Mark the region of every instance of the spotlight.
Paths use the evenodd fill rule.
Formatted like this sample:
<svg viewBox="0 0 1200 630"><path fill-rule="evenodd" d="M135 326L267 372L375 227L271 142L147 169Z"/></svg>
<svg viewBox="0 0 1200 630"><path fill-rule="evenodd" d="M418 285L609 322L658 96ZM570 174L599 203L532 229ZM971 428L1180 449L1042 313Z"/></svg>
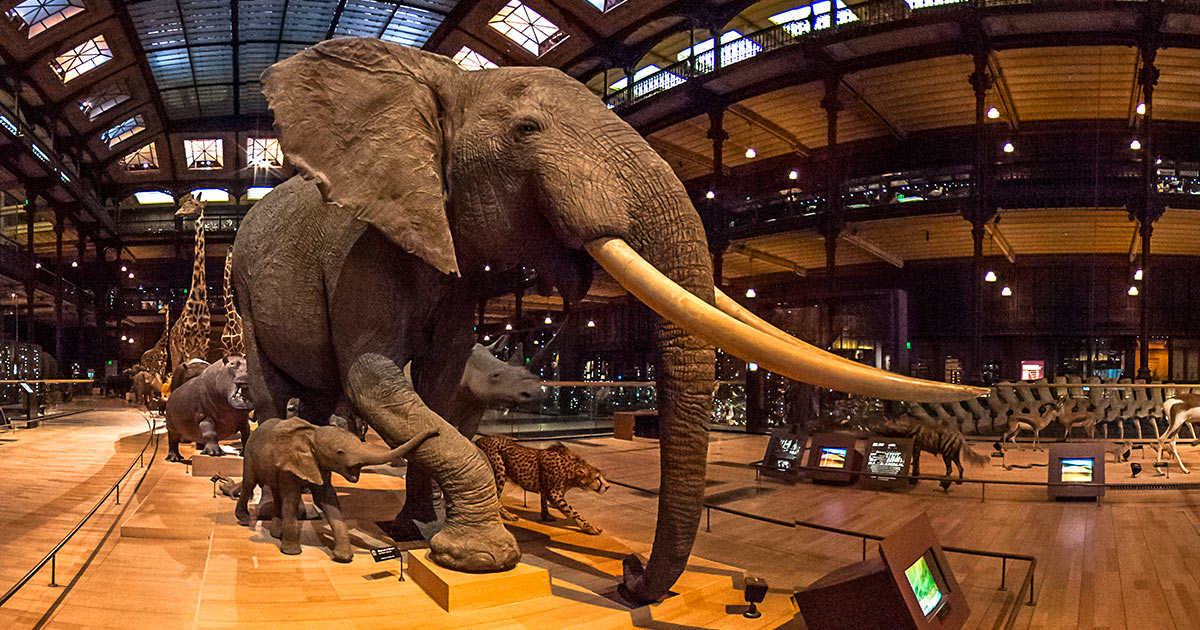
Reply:
<svg viewBox="0 0 1200 630"><path fill-rule="evenodd" d="M1140 142L1136 137L1131 141L1129 146L1131 150L1139 150L1143 147Z"/></svg>
<svg viewBox="0 0 1200 630"><path fill-rule="evenodd" d="M1001 295L1006 297L1012 295L1012 291L1010 287L1006 286L1004 286L1001 291Z"/></svg>
<svg viewBox="0 0 1200 630"><path fill-rule="evenodd" d="M127 339L127 335L122 335L121 338L122 341L126 341Z"/></svg>
<svg viewBox="0 0 1200 630"><path fill-rule="evenodd" d="M1131 285L1127 292L1129 296L1139 296L1140 292L1137 286Z"/></svg>
<svg viewBox="0 0 1200 630"><path fill-rule="evenodd" d="M120 269L121 272L125 272L127 271L127 267L126 265L122 265Z"/></svg>
<svg viewBox="0 0 1200 630"><path fill-rule="evenodd" d="M40 262L36 262L35 265L35 269L41 269L42 267L41 263Z"/></svg>
<svg viewBox="0 0 1200 630"><path fill-rule="evenodd" d="M1136 113L1139 115L1144 115L1146 110L1145 102L1139 102L1136 108Z"/></svg>
<svg viewBox="0 0 1200 630"><path fill-rule="evenodd" d="M992 107L988 109L986 114L988 119L997 119L1001 116L999 111L996 107Z"/></svg>
<svg viewBox="0 0 1200 630"><path fill-rule="evenodd" d="M587 323L587 327L591 328L595 328L596 324L594 320L589 320Z"/></svg>
<svg viewBox="0 0 1200 630"><path fill-rule="evenodd" d="M1134 276L1134 280L1138 281L1142 280L1143 274L1143 270L1140 268L1135 271Z"/></svg>
<svg viewBox="0 0 1200 630"><path fill-rule="evenodd" d="M1132 478L1136 478L1138 474L1142 471L1142 467L1140 463L1136 462L1130 462L1131 476Z"/></svg>
<svg viewBox="0 0 1200 630"><path fill-rule="evenodd" d="M1003 151L1006 153L1010 153L1014 152L1015 148L1012 142L1006 142L1003 146Z"/></svg>
<svg viewBox="0 0 1200 630"><path fill-rule="evenodd" d="M484 335L483 340L484 341L486 342L491 340L490 335Z"/></svg>
<svg viewBox="0 0 1200 630"><path fill-rule="evenodd" d="M129 338L128 341L129 344L134 344L135 342L136 341L132 338Z"/></svg>
<svg viewBox="0 0 1200 630"><path fill-rule="evenodd" d="M547 315L544 320L544 324L549 325L553 323L552 318L548 315Z"/></svg>
<svg viewBox="0 0 1200 630"><path fill-rule="evenodd" d="M507 331L509 331L513 330L513 327L511 323L507 323L505 327L506 332Z"/></svg>
<svg viewBox="0 0 1200 630"><path fill-rule="evenodd" d="M752 147L748 147L745 152L745 157L748 159L752 159L756 157L756 150Z"/></svg>
<svg viewBox="0 0 1200 630"><path fill-rule="evenodd" d="M756 604L762 602L767 592L768 588L767 582L763 578L755 577L746 577L744 587L744 598L749 604L749 608L743 614L744 617L754 619L761 617L761 612L757 609Z"/></svg>
<svg viewBox="0 0 1200 630"><path fill-rule="evenodd" d="M133 279L135 276L133 272L129 272L128 274L128 278Z"/></svg>
<svg viewBox="0 0 1200 630"><path fill-rule="evenodd" d="M745 295L746 298L755 298L757 294L756 293L755 289L751 287L746 290Z"/></svg>
<svg viewBox="0 0 1200 630"><path fill-rule="evenodd" d="M997 282L997 277L994 271L990 270L986 272L984 279L987 282Z"/></svg>
<svg viewBox="0 0 1200 630"><path fill-rule="evenodd" d="M793 169L789 172L788 177L789 180L797 180L798 178L798 171Z"/></svg>
<svg viewBox="0 0 1200 630"><path fill-rule="evenodd" d="M749 362L747 365L747 369L752 372L758 370L758 364L754 362Z"/></svg>
<svg viewBox="0 0 1200 630"><path fill-rule="evenodd" d="M715 198L715 194L714 191L710 190L706 193L705 197L710 200Z"/></svg>
<svg viewBox="0 0 1200 630"><path fill-rule="evenodd" d="M73 260L71 263L71 267L75 268L78 267L78 262Z"/></svg>
<svg viewBox="0 0 1200 630"><path fill-rule="evenodd" d="M483 271L487 272L491 271L491 269L490 265L484 265Z"/></svg>

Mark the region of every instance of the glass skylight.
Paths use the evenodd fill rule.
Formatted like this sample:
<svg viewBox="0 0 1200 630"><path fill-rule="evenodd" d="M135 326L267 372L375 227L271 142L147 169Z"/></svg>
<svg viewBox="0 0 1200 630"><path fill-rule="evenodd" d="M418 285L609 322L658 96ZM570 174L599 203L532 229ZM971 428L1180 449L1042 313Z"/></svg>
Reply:
<svg viewBox="0 0 1200 630"><path fill-rule="evenodd" d="M203 170L220 169L223 165L223 143L221 139L196 139L184 141L186 165L188 169Z"/></svg>
<svg viewBox="0 0 1200 630"><path fill-rule="evenodd" d="M489 20L489 25L534 55L541 56L566 39L567 35L551 22L540 14L517 0L510 0L498 13Z"/></svg>
<svg viewBox="0 0 1200 630"><path fill-rule="evenodd" d="M145 126L143 116L139 114L113 127L101 134L101 138L106 144L110 148L144 130Z"/></svg>
<svg viewBox="0 0 1200 630"><path fill-rule="evenodd" d="M227 202L231 199L228 191L221 189L209 188L203 189L192 190L191 195L204 202Z"/></svg>
<svg viewBox="0 0 1200 630"><path fill-rule="evenodd" d="M23 0L7 12L10 17L21 21L28 29L28 38L31 38L73 16L84 11L83 0Z"/></svg>
<svg viewBox="0 0 1200 630"><path fill-rule="evenodd" d="M274 188L272 187L247 187L247 200L252 201L260 200Z"/></svg>
<svg viewBox="0 0 1200 630"><path fill-rule="evenodd" d="M775 15L768 18L773 24L784 25L784 30L794 37L802 35L814 30L828 29L832 25L830 13L833 6L831 0L823 0L808 5L804 5ZM857 21L858 17L847 7L842 0L837 0L837 24L842 24Z"/></svg>
<svg viewBox="0 0 1200 630"><path fill-rule="evenodd" d="M35 156L40 160L44 162L50 162L49 156L36 144L31 144L31 149Z"/></svg>
<svg viewBox="0 0 1200 630"><path fill-rule="evenodd" d="M90 120L94 120L107 111L128 100L130 96L123 86L114 83L103 86L97 91L80 102L80 109Z"/></svg>
<svg viewBox="0 0 1200 630"><path fill-rule="evenodd" d="M587 0L587 2L602 12L607 12L624 3L627 0Z"/></svg>
<svg viewBox="0 0 1200 630"><path fill-rule="evenodd" d="M283 163L282 152L277 138L247 138L247 165L258 167L281 167Z"/></svg>
<svg viewBox="0 0 1200 630"><path fill-rule="evenodd" d="M122 158L122 163L126 171L156 170L159 166L155 143L152 142L138 150L128 154Z"/></svg>
<svg viewBox="0 0 1200 630"><path fill-rule="evenodd" d="M154 204L174 204L175 200L170 194L160 191L142 191L134 193L134 195L139 204L145 205Z"/></svg>
<svg viewBox="0 0 1200 630"><path fill-rule="evenodd" d="M453 57L453 61L465 70L479 70L484 69L497 68L497 65L476 51L464 45Z"/></svg>
<svg viewBox="0 0 1200 630"><path fill-rule="evenodd" d="M58 76L65 83L87 72L112 59L112 54L103 36L99 35L94 38L81 44L58 56L50 63L50 67Z"/></svg>

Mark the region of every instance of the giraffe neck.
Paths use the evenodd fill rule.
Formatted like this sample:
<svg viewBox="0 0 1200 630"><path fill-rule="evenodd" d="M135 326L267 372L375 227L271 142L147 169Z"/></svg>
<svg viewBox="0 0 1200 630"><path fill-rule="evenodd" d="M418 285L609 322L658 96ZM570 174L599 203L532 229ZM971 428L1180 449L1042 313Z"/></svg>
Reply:
<svg viewBox="0 0 1200 630"><path fill-rule="evenodd" d="M232 247L227 253L225 260L223 277L224 295L224 305L227 314L235 312L236 308L233 299L231 283L232 261Z"/></svg>
<svg viewBox="0 0 1200 630"><path fill-rule="evenodd" d="M202 305L207 305L207 293L205 255L205 233L203 225L204 212L202 207L196 218L195 232L194 258L191 282L188 299L185 304L185 309L195 313Z"/></svg>

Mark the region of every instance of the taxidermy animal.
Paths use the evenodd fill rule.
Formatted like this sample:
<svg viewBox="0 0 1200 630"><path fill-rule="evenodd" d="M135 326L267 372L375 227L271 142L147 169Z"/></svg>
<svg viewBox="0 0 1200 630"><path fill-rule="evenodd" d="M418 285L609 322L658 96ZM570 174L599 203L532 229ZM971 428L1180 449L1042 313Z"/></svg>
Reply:
<svg viewBox="0 0 1200 630"><path fill-rule="evenodd" d="M132 389L135 396L135 403L149 408L153 402L161 399L162 395L162 379L157 373L146 370L142 370L134 375L132 383Z"/></svg>
<svg viewBox="0 0 1200 630"><path fill-rule="evenodd" d="M1033 450L1040 450L1038 443L1040 432L1056 419L1062 412L1066 402L1066 398L1059 398L1055 403L1042 405L1042 410L1041 414L1029 413L1015 413L1008 418L1008 430L1002 435L1001 443L1011 440L1015 446L1015 438L1023 428L1032 431L1034 436L1033 443Z"/></svg>
<svg viewBox="0 0 1200 630"><path fill-rule="evenodd" d="M406 455L426 440L436 435L436 430L426 430L391 450L368 446L347 430L331 426L317 427L300 418L272 418L259 425L247 441L244 452L242 489L234 512L239 524L251 524L248 505L255 488L260 486L271 495L273 508L269 514L258 514L256 518L269 522L268 531L281 541L280 552L290 555L300 554L299 521L302 491L308 489L332 531L334 541L333 560L340 562L351 562L353 554L337 495L331 484L331 473L336 472L351 483L357 482L363 466L388 463L401 464Z"/></svg>
<svg viewBox="0 0 1200 630"><path fill-rule="evenodd" d="M169 318L169 308L163 308L164 320L164 331L153 347L143 353L140 364L161 379L166 376L169 364L168 349L170 331Z"/></svg>
<svg viewBox="0 0 1200 630"><path fill-rule="evenodd" d="M1158 440L1156 461L1161 461L1163 449L1167 439L1171 439L1172 450L1182 471L1186 474L1191 474L1183 463L1177 448L1178 434L1185 423L1200 424L1200 394L1186 393L1177 395L1164 401L1163 406L1164 414L1170 421L1169 427Z"/></svg>
<svg viewBox="0 0 1200 630"><path fill-rule="evenodd" d="M909 438L913 440L912 476L920 476L920 452L924 451L942 457L946 467L946 478L952 474L952 464L957 467L960 481L964 475L963 458L971 465L981 466L987 463L988 458L972 449L967 443L962 433L949 427L939 426L918 420L910 415L906 414L899 417L871 426L869 430L881 436ZM950 480L940 481L942 489L948 491Z"/></svg>
<svg viewBox="0 0 1200 630"><path fill-rule="evenodd" d="M445 525L430 540L431 558L445 568L492 572L514 567L520 556L516 541L502 525L492 471L479 449L444 421L474 342L471 321L482 292L484 264L499 269L528 265L569 302L579 300L589 287L592 259L667 320L656 332L662 474L654 544L647 564L629 556L621 592L628 601L648 604L664 595L686 566L701 515L714 375L714 340L736 355L798 380L871 396L919 401L951 401L982 395L985 390L908 378L856 364L793 340L714 290L711 260L702 223L680 181L647 142L580 83L554 68L517 66L466 72L447 58L371 38L346 38L322 42L268 68L262 80L283 149L300 173L257 202L239 226L233 264L235 297L242 320L257 416L279 417L288 398L300 397L302 417L325 418L344 403L394 447L431 428L441 432L411 452L404 517L427 522L437 519L421 478L433 477L446 499Z"/></svg>
<svg viewBox="0 0 1200 630"><path fill-rule="evenodd" d="M251 400L247 395L249 384L245 360L241 357L227 357L210 365L198 376L190 380L178 389L172 391L165 408L166 424L169 440L169 451L166 461L183 462L177 446L182 441L193 441L204 444L201 454L217 456L224 455L218 443L240 434L244 445L249 433L249 417L252 406Z"/></svg>
<svg viewBox="0 0 1200 630"><path fill-rule="evenodd" d="M1100 417L1099 414L1089 410L1081 410L1079 411L1059 413L1058 422L1064 426L1065 430L1064 442L1068 440L1072 429L1077 426L1083 428L1088 438L1092 440L1095 436L1095 429Z"/></svg>
<svg viewBox="0 0 1200 630"><path fill-rule="evenodd" d="M169 390L173 391L182 387L187 381L200 375L211 364L207 361L202 359L192 359L177 367L172 371L168 380Z"/></svg>
<svg viewBox="0 0 1200 630"><path fill-rule="evenodd" d="M571 506L565 501L566 490L573 488L585 488L600 493L607 492L608 484L600 471L572 452L564 444L556 443L545 449L536 449L523 446L510 439L497 436L481 436L474 441L486 457L494 472L497 496L502 495L505 479L509 479L525 490L539 493L541 500L541 518L544 522L553 520L548 507L553 506L565 516L572 519L585 533L597 535L603 531L591 525ZM518 518L501 506L501 519L514 522Z"/></svg>
<svg viewBox="0 0 1200 630"><path fill-rule="evenodd" d="M180 205L175 217L195 219L194 253L191 280L186 300L179 318L170 332L169 347L172 373L192 359L207 359L210 337L210 311L207 300L206 261L204 214L206 203L197 196L188 195L180 198Z"/></svg>
<svg viewBox="0 0 1200 630"><path fill-rule="evenodd" d="M521 356L515 352L508 362L502 361L494 356L491 347L475 344L465 366L454 399L454 403L445 418L468 438L474 437L485 411L497 408L509 408L542 399L541 379L522 366Z"/></svg>

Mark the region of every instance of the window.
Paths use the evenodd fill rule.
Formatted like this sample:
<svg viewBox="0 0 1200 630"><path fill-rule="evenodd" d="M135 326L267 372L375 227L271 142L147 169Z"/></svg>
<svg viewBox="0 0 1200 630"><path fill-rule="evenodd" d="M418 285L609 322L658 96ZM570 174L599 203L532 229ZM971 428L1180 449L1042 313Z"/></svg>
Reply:
<svg viewBox="0 0 1200 630"><path fill-rule="evenodd" d="M87 72L112 59L112 54L103 36L99 35L56 57L54 61L49 64L51 68L60 78L65 83Z"/></svg>
<svg viewBox="0 0 1200 630"><path fill-rule="evenodd" d="M19 136L22 135L16 125L6 116L0 114L0 125L10 133L15 136Z"/></svg>
<svg viewBox="0 0 1200 630"><path fill-rule="evenodd" d="M541 56L566 39L567 35L546 18L517 0L510 0L498 13L489 20L489 25L534 55Z"/></svg>
<svg viewBox="0 0 1200 630"><path fill-rule="evenodd" d="M94 120L105 112L130 99L126 89L120 84L111 84L103 87L80 102L80 109L90 120Z"/></svg>
<svg viewBox="0 0 1200 630"><path fill-rule="evenodd" d="M49 156L36 144L31 144L31 150L38 159L44 162L50 162Z"/></svg>
<svg viewBox="0 0 1200 630"><path fill-rule="evenodd" d="M143 115L139 114L113 127L101 134L101 140L105 142L108 147L111 148L141 131L145 129Z"/></svg>
<svg viewBox="0 0 1200 630"><path fill-rule="evenodd" d="M283 163L283 157L277 138L247 138L247 165L258 167L281 167Z"/></svg>
<svg viewBox="0 0 1200 630"><path fill-rule="evenodd" d="M252 201L259 200L266 196L266 194L273 190L273 187L247 187L247 200Z"/></svg>
<svg viewBox="0 0 1200 630"><path fill-rule="evenodd" d="M964 2L966 0L905 0L911 9L920 9L930 7Z"/></svg>
<svg viewBox="0 0 1200 630"><path fill-rule="evenodd" d="M231 199L228 191L221 189L208 188L204 189L197 189L192 191L191 195L198 198L201 202L227 202Z"/></svg>
<svg viewBox="0 0 1200 630"><path fill-rule="evenodd" d="M134 152L128 154L122 158L122 163L126 171L156 170L159 166L155 143L151 143Z"/></svg>
<svg viewBox="0 0 1200 630"><path fill-rule="evenodd" d="M602 12L608 12L627 1L625 0L587 0L589 4L590 4Z"/></svg>
<svg viewBox="0 0 1200 630"><path fill-rule="evenodd" d="M650 64L636 71L633 78L634 82L633 93L635 97L640 97L675 86L686 81L683 77L669 72L660 72L658 65ZM613 82L610 87L614 90L624 89L628 84L628 76Z"/></svg>
<svg viewBox="0 0 1200 630"><path fill-rule="evenodd" d="M143 205L156 204L174 204L175 200L170 194L160 191L143 191L134 193L134 195L138 203Z"/></svg>
<svg viewBox="0 0 1200 630"><path fill-rule="evenodd" d="M223 165L223 143L221 139L196 139L196 140L184 140L185 156L187 168L199 170L220 169Z"/></svg>
<svg viewBox="0 0 1200 630"><path fill-rule="evenodd" d="M453 57L453 61L465 70L479 70L484 69L497 68L498 66L493 62L467 46L463 46Z"/></svg>
<svg viewBox="0 0 1200 630"><path fill-rule="evenodd" d="M28 30L29 39L73 16L84 11L83 0L23 0L7 12L10 17L20 20Z"/></svg>
<svg viewBox="0 0 1200 630"><path fill-rule="evenodd" d="M784 30L794 37L802 35L814 30L828 29L831 25L830 13L832 8L832 2L828 0L823 0L809 5L804 5L775 15L768 18L772 23L783 26ZM857 16L850 10L846 6L842 0L837 0L837 24L842 24L857 21Z"/></svg>
<svg viewBox="0 0 1200 630"><path fill-rule="evenodd" d="M750 39L744 38L739 31L734 30L721 34L721 63L722 67L729 65L753 56L762 50L762 46ZM715 69L713 47L714 39L710 39L696 43L694 47L683 50L676 55L678 61L683 61L695 54L694 64L698 72L709 72Z"/></svg>

